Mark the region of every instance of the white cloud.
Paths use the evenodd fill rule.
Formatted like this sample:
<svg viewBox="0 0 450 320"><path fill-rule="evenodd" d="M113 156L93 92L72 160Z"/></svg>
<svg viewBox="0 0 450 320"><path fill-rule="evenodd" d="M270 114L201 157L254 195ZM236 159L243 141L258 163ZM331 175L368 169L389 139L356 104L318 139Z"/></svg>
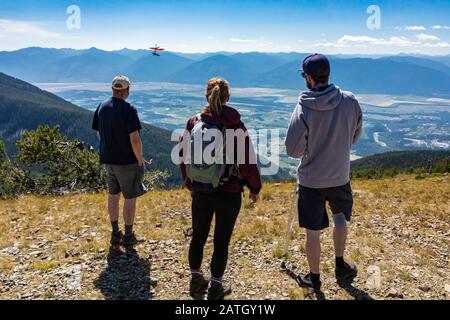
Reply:
<svg viewBox="0 0 450 320"><path fill-rule="evenodd" d="M398 26L394 29L399 30L416 31L422 31L426 30L426 27L422 26Z"/></svg>
<svg viewBox="0 0 450 320"><path fill-rule="evenodd" d="M228 40L232 42L237 46L232 50L261 50L265 48L273 47L274 44L270 41L269 41L264 38L253 39L239 38L232 38Z"/></svg>
<svg viewBox="0 0 450 320"><path fill-rule="evenodd" d="M424 43L423 46L431 48L450 48L450 43L449 43L445 41L439 41L441 42L429 43Z"/></svg>
<svg viewBox="0 0 450 320"><path fill-rule="evenodd" d="M325 41L323 42L317 42L315 45L315 46L320 47L325 47L325 48L329 47L333 47L338 48L345 47L345 45L337 43Z"/></svg>
<svg viewBox="0 0 450 320"><path fill-rule="evenodd" d="M40 26L36 24L30 22L20 21L14 20L0 19L0 32L3 36L8 35L14 35L46 37L58 37L62 35L60 33L50 32L44 29Z"/></svg>
<svg viewBox="0 0 450 320"><path fill-rule="evenodd" d="M339 43L343 44L350 43L375 43L380 41L384 39L375 38L367 36L357 36L345 35L339 39L338 42Z"/></svg>
<svg viewBox="0 0 450 320"><path fill-rule="evenodd" d="M431 27L434 29L437 30L450 30L450 26L442 25L435 25Z"/></svg>
<svg viewBox="0 0 450 320"><path fill-rule="evenodd" d="M273 43L268 41L266 42L262 42L257 44L258 47L268 47L273 45Z"/></svg>
<svg viewBox="0 0 450 320"><path fill-rule="evenodd" d="M421 33L416 36L418 40L422 42L433 41L439 41L440 39L440 38L436 36L423 33Z"/></svg>
<svg viewBox="0 0 450 320"><path fill-rule="evenodd" d="M419 43L410 40L406 37L399 37L393 36L395 37L390 37L388 41L386 41L385 45L403 46L413 46L418 44Z"/></svg>
<svg viewBox="0 0 450 320"><path fill-rule="evenodd" d="M362 36L345 35L343 36L335 42L324 41L315 43L317 47L340 48L350 48L374 46L382 48L388 47L392 48L399 47L419 48L423 47L432 48L449 48L450 44L435 36L422 33L416 36L417 40L412 40L406 37L400 36L402 37L395 36L387 38L376 38L362 35Z"/></svg>
<svg viewBox="0 0 450 320"><path fill-rule="evenodd" d="M410 41L407 37L391 37L387 39L383 38L377 38L366 36L357 36L345 35L339 39L337 43L342 45L357 44L362 45L360 44L383 45L408 46L417 44L417 42Z"/></svg>
<svg viewBox="0 0 450 320"><path fill-rule="evenodd" d="M247 39L235 38L231 38L230 40L231 42L246 43L255 43L259 41L258 39Z"/></svg>

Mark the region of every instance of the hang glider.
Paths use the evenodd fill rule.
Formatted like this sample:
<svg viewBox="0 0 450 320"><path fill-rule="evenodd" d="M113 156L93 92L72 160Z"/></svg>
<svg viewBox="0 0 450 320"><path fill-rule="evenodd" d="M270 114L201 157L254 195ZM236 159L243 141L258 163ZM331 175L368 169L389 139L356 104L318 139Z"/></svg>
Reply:
<svg viewBox="0 0 450 320"><path fill-rule="evenodd" d="M160 47L157 45L154 46L149 49L153 51L152 55L154 56L158 56L158 57L160 56L160 52L165 51L165 49Z"/></svg>

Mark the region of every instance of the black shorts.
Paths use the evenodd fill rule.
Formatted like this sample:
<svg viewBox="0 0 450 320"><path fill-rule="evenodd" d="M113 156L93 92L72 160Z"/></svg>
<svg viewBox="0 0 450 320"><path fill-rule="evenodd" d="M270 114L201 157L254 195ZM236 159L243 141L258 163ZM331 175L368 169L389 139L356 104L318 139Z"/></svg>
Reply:
<svg viewBox="0 0 450 320"><path fill-rule="evenodd" d="M328 201L330 205L332 213L337 214L343 213L347 221L351 221L353 202L353 197L350 183L337 187L317 189L305 187L300 185L298 192L298 205L299 221L300 227L310 230L319 230L326 229L329 225L329 220L325 202Z"/></svg>

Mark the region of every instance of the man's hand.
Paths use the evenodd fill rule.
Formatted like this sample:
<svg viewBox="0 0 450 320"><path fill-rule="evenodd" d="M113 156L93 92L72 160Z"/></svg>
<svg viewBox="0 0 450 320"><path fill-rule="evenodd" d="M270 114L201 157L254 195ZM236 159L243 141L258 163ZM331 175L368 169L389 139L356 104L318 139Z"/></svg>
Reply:
<svg viewBox="0 0 450 320"><path fill-rule="evenodd" d="M147 160L146 161L143 157L142 159L138 160L138 166L140 166L140 167L144 165L144 164L151 165L154 163L153 159Z"/></svg>
<svg viewBox="0 0 450 320"><path fill-rule="evenodd" d="M142 142L140 136L139 131L136 131L130 134L130 140L134 154L138 162L139 167L141 167L144 165L144 161L142 149Z"/></svg>
<svg viewBox="0 0 450 320"><path fill-rule="evenodd" d="M259 194L254 194L251 192L250 191L249 198L251 200L251 204L254 204L259 201L260 197Z"/></svg>

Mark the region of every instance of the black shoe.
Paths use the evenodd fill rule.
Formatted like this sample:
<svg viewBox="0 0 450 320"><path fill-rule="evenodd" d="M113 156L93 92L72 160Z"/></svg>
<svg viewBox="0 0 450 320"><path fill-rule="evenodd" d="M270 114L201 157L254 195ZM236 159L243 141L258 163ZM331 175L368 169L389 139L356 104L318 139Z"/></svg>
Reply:
<svg viewBox="0 0 450 320"><path fill-rule="evenodd" d="M221 285L217 285L211 286L209 287L208 292L207 299L210 300L223 300L225 296L231 294L232 290L230 286L223 284L219 284Z"/></svg>
<svg viewBox="0 0 450 320"><path fill-rule="evenodd" d="M319 280L313 281L311 278L311 273L305 274L300 273L297 277L296 280L300 287L311 288L315 290L316 291L320 291L321 287L321 281Z"/></svg>
<svg viewBox="0 0 450 320"><path fill-rule="evenodd" d="M116 232L112 232L111 234L111 238L110 242L111 246L117 246L121 245L123 238L123 233L120 231Z"/></svg>
<svg viewBox="0 0 450 320"><path fill-rule="evenodd" d="M190 287L189 292L190 290L190 295L192 298L196 298L200 295L201 295L205 294L208 288L209 282L210 281L206 280L203 276L199 276L194 279L191 279L190 283Z"/></svg>
<svg viewBox="0 0 450 320"><path fill-rule="evenodd" d="M338 283L342 283L351 282L357 275L357 269L355 265L344 262L344 266L342 267L336 267L335 272L336 278Z"/></svg>
<svg viewBox="0 0 450 320"><path fill-rule="evenodd" d="M134 232L130 234L125 234L122 239L122 243L120 244L126 248L133 248L138 242L138 241L134 233Z"/></svg>

